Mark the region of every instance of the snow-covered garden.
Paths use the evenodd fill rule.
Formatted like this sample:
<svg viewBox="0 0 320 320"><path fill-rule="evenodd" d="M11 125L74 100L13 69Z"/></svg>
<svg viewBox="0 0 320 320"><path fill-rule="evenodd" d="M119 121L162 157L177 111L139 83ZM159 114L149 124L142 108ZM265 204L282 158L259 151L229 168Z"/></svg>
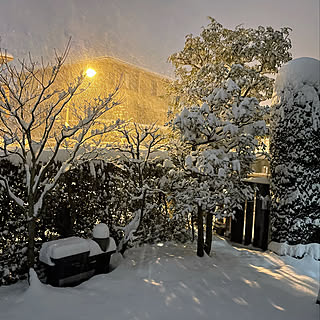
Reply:
<svg viewBox="0 0 320 320"><path fill-rule="evenodd" d="M318 286L320 262L306 256L300 260L289 257L280 257L273 253L257 251L232 246L221 238L215 238L212 245L214 252L211 257L206 256L202 258L196 257L196 247L190 244L160 243L127 250L124 260L115 255L112 262L117 268L109 274L96 276L74 288L56 288L40 283L35 274L31 274L31 286L26 281L7 287L0 287L0 319L9 320L54 319L77 320L97 319L138 320L179 319L183 320L208 319L271 320L286 320L317 319L319 312L319 306L315 304Z"/></svg>
<svg viewBox="0 0 320 320"><path fill-rule="evenodd" d="M172 98L166 128L122 120L109 121L108 115L120 105L121 84L117 83L111 93L89 99L85 94L91 83L84 71L66 82L65 64L70 48L70 42L62 53L56 51L53 65L36 64L31 58L12 64L6 51L0 51L0 130L2 138L0 145L0 320L57 319L153 319L315 319L319 311L316 301L319 288L320 256L320 164L319 157L320 145L319 60L306 58L291 60L290 27L276 30L271 27L246 28L240 25L231 31L210 17L209 23L198 36L187 35L183 49L169 57L177 76L167 89ZM81 254L92 249L100 254L117 251L111 256L110 273L98 272L90 279L72 288L54 287L45 282L43 261L54 267L58 259ZM270 252L232 243L227 239L233 231L231 221L238 214L246 215L250 201L255 213L263 211L266 218L263 226L251 221L250 241L255 237L254 232L264 227ZM258 208L258 187L247 180L253 173L253 165L261 158L270 161L271 176L264 175L270 185L264 205ZM93 226L100 222L106 223L110 228L100 225L107 235L104 249L96 226L92 240L70 238L63 243L71 247L78 242L80 251L61 249L55 257L46 254L43 249L56 247L59 239L74 236L90 239ZM225 238L215 235L220 222ZM270 152L265 142L271 136ZM265 102L273 97L271 108Z"/></svg>

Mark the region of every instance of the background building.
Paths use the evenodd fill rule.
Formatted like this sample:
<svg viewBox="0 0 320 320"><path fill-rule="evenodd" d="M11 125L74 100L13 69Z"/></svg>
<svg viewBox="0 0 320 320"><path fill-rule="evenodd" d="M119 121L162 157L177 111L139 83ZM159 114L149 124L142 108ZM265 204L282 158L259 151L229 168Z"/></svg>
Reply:
<svg viewBox="0 0 320 320"><path fill-rule="evenodd" d="M62 116L71 126L73 119L73 115L72 108L83 105L84 100L91 100L97 96L105 97L114 90L117 85L121 85L117 98L121 104L105 114L104 122L112 121L117 119L128 120L145 125L151 124L155 122L160 126L165 125L169 103L169 98L166 94L166 87L169 82L169 78L114 58L108 57L103 57L70 64L63 67L59 80L68 83L81 73L89 69L94 70L96 73L87 79L89 85L86 91L77 96L73 99L73 103Z"/></svg>

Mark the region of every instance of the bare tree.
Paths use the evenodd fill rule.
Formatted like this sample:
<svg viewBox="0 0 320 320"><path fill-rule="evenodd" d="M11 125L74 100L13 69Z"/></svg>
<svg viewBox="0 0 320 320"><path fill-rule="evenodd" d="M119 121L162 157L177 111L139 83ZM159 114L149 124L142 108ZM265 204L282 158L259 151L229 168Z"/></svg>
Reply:
<svg viewBox="0 0 320 320"><path fill-rule="evenodd" d="M140 125L135 123L131 124L130 123L117 130L120 134L122 140L115 149L120 152L118 163L126 173L126 176L129 181L129 186L128 195L130 204L129 207L134 208L134 212L132 212L132 220L123 228L124 236L119 245L119 251L124 251L126 247L127 242L135 238L135 234L140 228L143 217L148 214L149 206L152 207L152 204L147 201L148 196L151 196L156 193L164 193L159 188L158 179L154 177L150 178L151 165L162 161L153 155L163 149L163 144L164 136L160 133L160 129L154 124L147 126Z"/></svg>
<svg viewBox="0 0 320 320"><path fill-rule="evenodd" d="M90 159L101 141L103 135L115 129L118 123L117 122L106 125L101 119L106 112L119 104L116 98L120 86L115 87L114 91L105 97L97 97L89 101L81 101L81 94L90 86L84 71L76 77L71 82L67 82L64 76L64 66L70 47L70 41L65 50L61 55L55 52L55 60L52 64L38 63L34 62L30 54L27 60L20 60L15 66L6 61L0 67L0 135L2 139L0 146L0 158L17 158L22 165L25 177L25 193L22 198L16 195L8 177L0 175L0 184L19 207L23 209L28 227L28 264L31 268L34 264L35 258L34 253L36 220L40 217L44 198L57 184L62 174L68 170L80 157ZM71 109L73 120L71 125L63 120L66 113ZM0 56L4 56L3 51L0 51Z"/></svg>

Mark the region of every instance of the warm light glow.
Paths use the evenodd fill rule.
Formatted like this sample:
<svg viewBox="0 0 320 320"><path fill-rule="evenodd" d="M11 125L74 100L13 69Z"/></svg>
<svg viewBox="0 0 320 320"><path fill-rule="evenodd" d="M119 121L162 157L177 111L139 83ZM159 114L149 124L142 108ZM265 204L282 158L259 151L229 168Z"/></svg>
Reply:
<svg viewBox="0 0 320 320"><path fill-rule="evenodd" d="M88 77L92 77L95 76L96 72L94 69L89 68L89 69L86 70L86 74Z"/></svg>
<svg viewBox="0 0 320 320"><path fill-rule="evenodd" d="M8 62L13 60L13 56L11 54L4 52L4 53L0 51L0 64Z"/></svg>

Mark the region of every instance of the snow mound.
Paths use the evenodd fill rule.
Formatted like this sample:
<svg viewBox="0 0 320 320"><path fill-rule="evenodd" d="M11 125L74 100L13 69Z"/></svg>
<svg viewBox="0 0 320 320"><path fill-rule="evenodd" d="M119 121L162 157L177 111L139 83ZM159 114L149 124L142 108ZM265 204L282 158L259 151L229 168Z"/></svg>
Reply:
<svg viewBox="0 0 320 320"><path fill-rule="evenodd" d="M304 57L296 59L290 61L281 67L277 76L275 83L275 90L279 95L285 88L290 87L295 91L299 91L302 86L308 85L319 89L320 75L320 61L313 58Z"/></svg>
<svg viewBox="0 0 320 320"><path fill-rule="evenodd" d="M110 267L112 270L116 268L122 263L124 259L121 253L117 252L113 254L112 253L110 260Z"/></svg>
<svg viewBox="0 0 320 320"><path fill-rule="evenodd" d="M38 278L38 277L34 269L32 267L29 271L29 275L30 287L28 288L32 289L37 288L40 286L42 286L42 284Z"/></svg>
<svg viewBox="0 0 320 320"><path fill-rule="evenodd" d="M26 295L26 299L32 301L36 298L40 297L48 292L49 288L49 287L43 284L39 279L37 274L33 268L30 268L29 273L29 282L30 284L25 293Z"/></svg>
<svg viewBox="0 0 320 320"><path fill-rule="evenodd" d="M305 245L301 244L295 245L289 245L285 243L271 242L268 246L268 249L282 256L289 256L294 257L301 258L307 255L311 256L313 259L318 260L320 259L320 244L316 243L307 244Z"/></svg>
<svg viewBox="0 0 320 320"><path fill-rule="evenodd" d="M305 256L301 259L297 259L293 257L287 256L285 256L281 257L285 264L293 267L296 273L301 275L305 275L317 280L320 279L320 261L315 260L311 255L307 254L305 254Z"/></svg>

